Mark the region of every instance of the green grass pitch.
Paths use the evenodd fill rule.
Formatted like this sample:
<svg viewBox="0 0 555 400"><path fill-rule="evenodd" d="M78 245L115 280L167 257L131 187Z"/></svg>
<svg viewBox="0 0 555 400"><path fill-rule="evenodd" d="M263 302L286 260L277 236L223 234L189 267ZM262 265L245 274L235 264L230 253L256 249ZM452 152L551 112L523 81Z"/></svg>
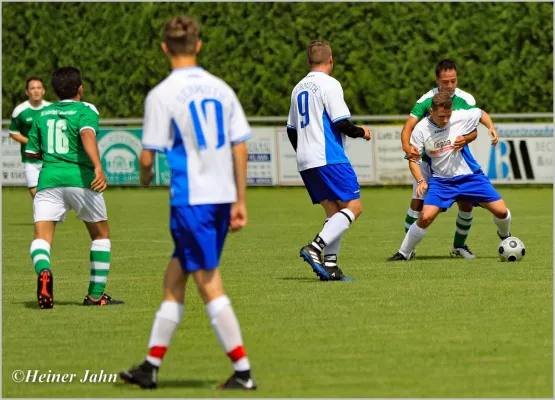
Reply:
<svg viewBox="0 0 555 400"><path fill-rule="evenodd" d="M410 188L363 188L363 214L344 236L339 265L356 282L320 282L298 255L298 250L320 230L325 217L320 207L312 206L303 188L252 188L248 192L249 224L244 231L229 236L221 264L226 290L236 310L259 390L253 393L220 393L213 388L231 374L231 366L217 342L195 287L189 289L184 320L177 332L160 371L159 390L147 391L121 383L13 383L11 374L16 370L77 374L80 379L86 371L115 373L143 360L153 318L161 299L162 277L173 245L168 230L168 189L111 189L105 193L112 233L112 267L106 292L127 302L123 306L87 308L80 305L88 289L90 241L83 225L71 213L56 233L52 255L55 284L55 308L41 311L36 305L36 278L28 252L33 233L31 201L26 189L2 189L2 391L3 397L457 397L553 397L553 188L503 188L499 190L513 213L512 233L524 242L528 251L522 263L501 263L496 254L498 240L490 213L477 208L468 243L477 260L452 259L449 255L455 228L456 209L439 216L418 248L417 258L407 263L384 263L397 250L404 235L403 224L411 193Z"/></svg>

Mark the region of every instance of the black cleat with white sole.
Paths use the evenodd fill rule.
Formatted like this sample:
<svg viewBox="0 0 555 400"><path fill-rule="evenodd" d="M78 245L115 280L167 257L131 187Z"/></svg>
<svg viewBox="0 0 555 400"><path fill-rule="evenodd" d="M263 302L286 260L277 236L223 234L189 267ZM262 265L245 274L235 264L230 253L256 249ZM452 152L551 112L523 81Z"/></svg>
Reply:
<svg viewBox="0 0 555 400"><path fill-rule="evenodd" d="M396 254L386 260L387 262L398 261L407 261L407 259L404 255L399 252L396 253Z"/></svg>
<svg viewBox="0 0 555 400"><path fill-rule="evenodd" d="M142 364L127 371L121 371L119 375L122 380L126 383L135 384L139 386L144 389L155 389L157 386L157 382L158 368L149 363L146 361Z"/></svg>
<svg viewBox="0 0 555 400"><path fill-rule="evenodd" d="M242 379L235 374L234 374L224 383L217 387L221 390L237 389L246 390L244 391L251 390L257 390L257 385L252 377L247 379Z"/></svg>

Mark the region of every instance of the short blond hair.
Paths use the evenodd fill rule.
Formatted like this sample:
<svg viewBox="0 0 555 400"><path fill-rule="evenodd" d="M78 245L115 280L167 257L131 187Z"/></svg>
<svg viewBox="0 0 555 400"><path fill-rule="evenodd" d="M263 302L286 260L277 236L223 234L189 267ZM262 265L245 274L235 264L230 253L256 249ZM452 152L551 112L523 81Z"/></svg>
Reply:
<svg viewBox="0 0 555 400"><path fill-rule="evenodd" d="M326 41L318 40L314 40L310 42L307 48L307 52L309 65L314 66L316 65L327 64L332 53L331 46Z"/></svg>
<svg viewBox="0 0 555 400"><path fill-rule="evenodd" d="M200 37L200 25L194 18L187 16L175 16L166 23L164 27L163 39L166 44L171 55L190 55L195 54L197 43Z"/></svg>

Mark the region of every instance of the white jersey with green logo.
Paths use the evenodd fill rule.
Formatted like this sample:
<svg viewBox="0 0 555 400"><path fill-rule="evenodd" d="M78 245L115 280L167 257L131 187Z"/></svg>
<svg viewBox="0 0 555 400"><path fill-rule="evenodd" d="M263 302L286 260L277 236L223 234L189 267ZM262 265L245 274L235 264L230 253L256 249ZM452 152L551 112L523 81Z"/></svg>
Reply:
<svg viewBox="0 0 555 400"><path fill-rule="evenodd" d="M16 106L13 112L11 122L9 128L9 134L20 134L25 137L28 137L28 134L31 129L35 115L45 107L51 104L51 103L42 99L42 104L38 107L34 108L28 100ZM28 158L25 153L26 145L21 143L21 159L23 163L41 163L41 160L33 160Z"/></svg>
<svg viewBox="0 0 555 400"><path fill-rule="evenodd" d="M37 191L47 188L60 187L76 187L89 188L95 177L93 164L83 146L80 133L83 129L88 128L98 132L99 115L97 110L92 104L68 100L64 100L46 107L35 117L32 128L29 133L29 140L26 147L26 153L42 153L43 167L39 176Z"/></svg>
<svg viewBox="0 0 555 400"><path fill-rule="evenodd" d="M416 103L411 111L410 115L420 120L428 114L432 104L432 97L439 92L439 87L431 90L422 96ZM469 109L476 108L476 101L472 95L457 88L452 96L453 110Z"/></svg>

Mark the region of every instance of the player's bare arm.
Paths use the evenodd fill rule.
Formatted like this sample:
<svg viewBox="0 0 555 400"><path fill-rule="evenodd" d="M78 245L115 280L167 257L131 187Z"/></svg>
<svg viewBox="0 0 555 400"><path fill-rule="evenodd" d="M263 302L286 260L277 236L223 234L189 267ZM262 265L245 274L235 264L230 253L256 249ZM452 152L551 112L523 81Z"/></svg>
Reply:
<svg viewBox="0 0 555 400"><path fill-rule="evenodd" d="M488 113L482 110L482 116L480 120L481 123L487 128L488 128L488 134L493 137L492 138L491 144L492 146L496 146L498 142L499 138L492 120Z"/></svg>
<svg viewBox="0 0 555 400"><path fill-rule="evenodd" d="M20 133L10 133L10 138L22 144L26 144L28 142L28 138L24 136Z"/></svg>
<svg viewBox="0 0 555 400"><path fill-rule="evenodd" d="M418 160L421 156L416 147L410 144L410 138L413 130L419 120L411 115L409 116L402 129L401 136L402 146L403 150L406 154L409 159Z"/></svg>
<svg viewBox="0 0 555 400"><path fill-rule="evenodd" d="M246 196L247 163L247 156L248 156L246 144L243 142L233 146L232 149L234 164L234 171L237 194L237 200L233 205L231 211L230 228L232 232L238 231L246 225L247 221Z"/></svg>
<svg viewBox="0 0 555 400"><path fill-rule="evenodd" d="M140 174L139 181L140 179L140 184L144 185L148 185L152 182L154 175L153 169L152 168L155 156L155 152L152 150L143 149L140 156L139 163Z"/></svg>
<svg viewBox="0 0 555 400"><path fill-rule="evenodd" d="M412 160L409 160L409 169L411 173L415 179L418 185L416 191L418 196L420 196L424 193L425 193L428 188L428 185L422 174L421 169L419 165L416 161Z"/></svg>
<svg viewBox="0 0 555 400"><path fill-rule="evenodd" d="M460 150L466 145L470 143L476 139L477 135L477 131L475 128L473 131L465 135L458 136L453 144L456 149Z"/></svg>
<svg viewBox="0 0 555 400"><path fill-rule="evenodd" d="M95 178L91 183L91 189L98 192L102 192L106 190L107 186L105 174L104 174L99 154L97 145L96 134L94 130L89 128L85 128L80 131L80 136L82 141L83 147L90 159L94 166Z"/></svg>

